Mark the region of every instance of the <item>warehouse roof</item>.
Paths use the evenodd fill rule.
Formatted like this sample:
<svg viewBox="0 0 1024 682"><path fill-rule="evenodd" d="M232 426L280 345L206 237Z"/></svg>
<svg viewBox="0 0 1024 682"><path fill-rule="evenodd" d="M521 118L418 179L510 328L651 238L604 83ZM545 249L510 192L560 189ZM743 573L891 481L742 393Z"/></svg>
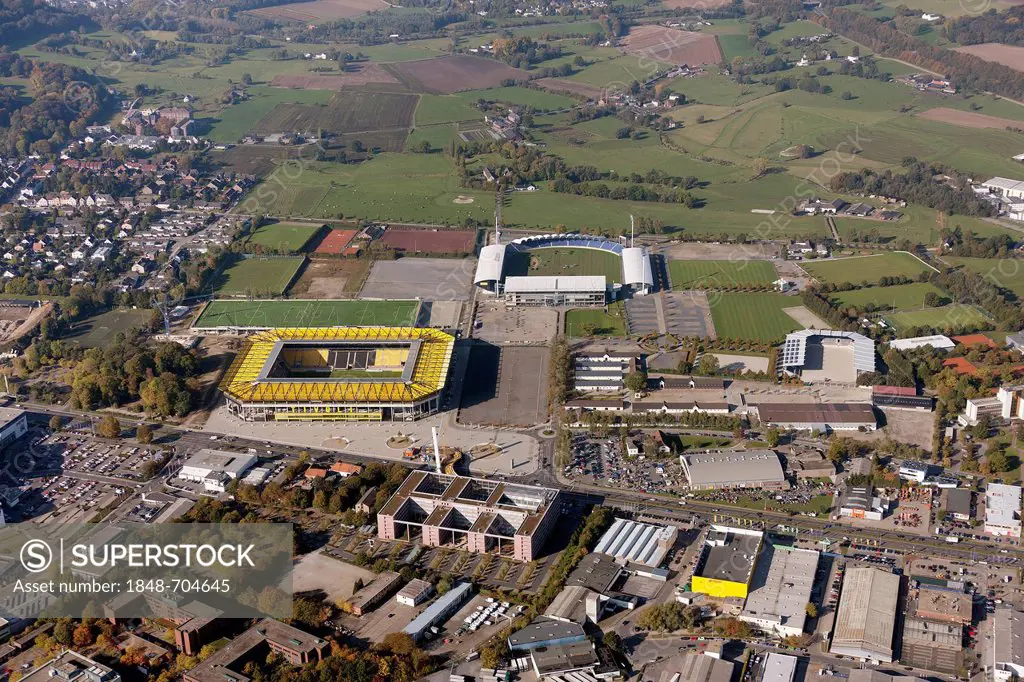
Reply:
<svg viewBox="0 0 1024 682"><path fill-rule="evenodd" d="M184 461L183 467L189 467L199 469L206 469L227 474L233 477L237 477L251 466L258 459L252 454L221 451L203 448Z"/></svg>
<svg viewBox="0 0 1024 682"><path fill-rule="evenodd" d="M613 524L600 539L594 551L652 567L656 567L660 565L675 539L676 531L674 527L662 526L616 518Z"/></svg>
<svg viewBox="0 0 1024 682"><path fill-rule="evenodd" d="M455 604L460 603L473 589L473 584L469 582L462 582L455 586L431 604L403 629L402 631L415 637L427 629L450 608Z"/></svg>
<svg viewBox="0 0 1024 682"><path fill-rule="evenodd" d="M773 450L738 450L718 452L680 455L680 462L691 486L699 486L716 485L720 486L739 485L754 482L781 482L786 479L778 456Z"/></svg>
<svg viewBox="0 0 1024 682"><path fill-rule="evenodd" d="M769 423L827 424L832 423L855 424L877 424L872 406L868 403L762 403L756 406L759 418L762 422Z"/></svg>
<svg viewBox="0 0 1024 682"><path fill-rule="evenodd" d="M792 682L795 676L798 659L794 656L786 655L772 652L767 654L762 677L762 682Z"/></svg>
<svg viewBox="0 0 1024 682"><path fill-rule="evenodd" d="M970 516L971 510L972 494L971 490L964 488L954 488L945 491L946 499L945 509L949 513L966 516Z"/></svg>
<svg viewBox="0 0 1024 682"><path fill-rule="evenodd" d="M524 628L510 635L508 639L509 646L512 650L535 646L539 643L544 643L558 640L574 638L583 638L587 635L579 624L550 619L541 619L533 622Z"/></svg>
<svg viewBox="0 0 1024 682"><path fill-rule="evenodd" d="M564 621L569 621L582 624L586 619L586 604L588 599L598 596L595 592L583 586L577 585L571 585L564 588L552 601L543 614L548 617Z"/></svg>
<svg viewBox="0 0 1024 682"><path fill-rule="evenodd" d="M750 590L742 615L763 620L775 620L779 625L802 630L807 617L806 608L810 601L819 555L818 551L798 549L766 543L763 553L757 564L750 586Z"/></svg>
<svg viewBox="0 0 1024 682"><path fill-rule="evenodd" d="M581 641L568 644L534 648L530 652L536 672L541 676L582 669L594 666L599 662L593 645L588 641Z"/></svg>
<svg viewBox="0 0 1024 682"><path fill-rule="evenodd" d="M899 576L873 568L854 567L848 569L844 578L839 608L836 617L831 652L863 658L891 661L893 653L892 649L900 580Z"/></svg>
<svg viewBox="0 0 1024 682"><path fill-rule="evenodd" d="M576 569L571 573L566 582L567 586L578 586L585 587L598 593L603 594L610 590L622 572L622 567L618 564L608 555L594 552L586 555L579 563Z"/></svg>
<svg viewBox="0 0 1024 682"><path fill-rule="evenodd" d="M504 291L508 293L561 292L580 292L603 291L607 288L605 276L581 275L579 276L510 276L505 279Z"/></svg>
<svg viewBox="0 0 1024 682"><path fill-rule="evenodd" d="M758 553L763 534L759 532L732 528L725 526L713 526L706 537L704 550L694 575L706 578L745 583L748 581Z"/></svg>

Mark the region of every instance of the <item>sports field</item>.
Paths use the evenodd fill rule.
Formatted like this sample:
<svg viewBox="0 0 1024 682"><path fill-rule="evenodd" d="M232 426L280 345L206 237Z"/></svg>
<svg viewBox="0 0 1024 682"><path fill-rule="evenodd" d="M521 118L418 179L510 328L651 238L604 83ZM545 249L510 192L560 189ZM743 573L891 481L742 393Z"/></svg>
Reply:
<svg viewBox="0 0 1024 682"><path fill-rule="evenodd" d="M920 273L932 270L922 261L911 254L900 252L882 254L803 263L803 268L818 279L835 284L846 283L877 282L883 277L894 277L901 276L916 278Z"/></svg>
<svg viewBox="0 0 1024 682"><path fill-rule="evenodd" d="M800 305L800 298L770 293L724 293L708 297L716 333L719 338L729 338L764 341L780 341L786 334L804 328L782 310Z"/></svg>
<svg viewBox="0 0 1024 682"><path fill-rule="evenodd" d="M254 257L237 261L222 272L221 277L215 288L218 293L229 295L280 295L286 290L304 261L304 257L286 257L264 258Z"/></svg>
<svg viewBox="0 0 1024 682"><path fill-rule="evenodd" d="M727 288L737 286L770 284L778 278L776 271L770 262L763 260L745 260L741 261L721 260L676 260L668 262L669 276L674 290Z"/></svg>
<svg viewBox="0 0 1024 682"><path fill-rule="evenodd" d="M248 245L258 245L268 250L273 250L283 253L294 253L302 250L313 236L321 229L322 225L303 223L278 222L273 224L262 225L253 232L248 241Z"/></svg>
<svg viewBox="0 0 1024 682"><path fill-rule="evenodd" d="M84 348L92 348L108 346L113 343L114 338L117 334L133 328L142 328L147 326L152 313L148 310L112 310L87 319L74 325L63 339L74 341Z"/></svg>
<svg viewBox="0 0 1024 682"><path fill-rule="evenodd" d="M961 266L983 277L985 281L1001 288L1008 289L1020 297L1024 297L1024 260L1012 258L1002 258L945 257L942 259L955 266Z"/></svg>
<svg viewBox="0 0 1024 682"><path fill-rule="evenodd" d="M982 310L974 306L963 304L952 304L943 307L893 313L885 316L885 320L896 329L898 333L917 327L928 327L940 330L963 331L991 328L992 322Z"/></svg>
<svg viewBox="0 0 1024 682"><path fill-rule="evenodd" d="M278 300L268 301L214 300L207 305L193 326L197 328L238 327L270 328L281 327L379 326L412 326L415 321L419 302L412 300L373 301L355 300Z"/></svg>
<svg viewBox="0 0 1024 682"><path fill-rule="evenodd" d="M934 293L940 297L948 299L948 294L931 283L913 283L909 284L885 287L873 287L834 293L831 297L834 304L841 306L851 306L863 310L872 305L874 309L887 309L898 310L923 306L925 297L929 293Z"/></svg>
<svg viewBox="0 0 1024 682"><path fill-rule="evenodd" d="M617 282L622 279L621 260L619 256L610 252L585 248L537 248L524 253L509 254L505 261L505 275L520 276L553 276L558 275L569 276L604 275L608 282Z"/></svg>

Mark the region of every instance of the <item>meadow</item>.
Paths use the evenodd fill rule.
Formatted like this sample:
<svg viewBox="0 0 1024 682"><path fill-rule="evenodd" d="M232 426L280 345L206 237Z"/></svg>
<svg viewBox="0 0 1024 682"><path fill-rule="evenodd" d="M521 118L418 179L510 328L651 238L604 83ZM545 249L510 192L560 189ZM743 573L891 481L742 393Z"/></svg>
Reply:
<svg viewBox="0 0 1024 682"><path fill-rule="evenodd" d="M257 294L278 295L283 294L304 262L304 257L280 257L266 258L253 257L237 261L223 271L214 287L217 293L230 296L235 295L252 295Z"/></svg>
<svg viewBox="0 0 1024 682"><path fill-rule="evenodd" d="M683 290L697 288L726 288L737 286L772 284L778 277L774 267L769 261L756 260L731 261L727 260L673 260L668 263L669 275L673 290Z"/></svg>
<svg viewBox="0 0 1024 682"><path fill-rule="evenodd" d="M831 300L835 305L853 307L863 311L869 304L878 308L885 307L892 310L899 310L923 306L925 297L929 293L934 293L941 298L948 298L948 294L931 283L914 283L910 284L885 287L872 287L835 293L830 296Z"/></svg>
<svg viewBox="0 0 1024 682"><path fill-rule="evenodd" d="M252 233L247 241L248 246L256 245L281 252L294 253L301 251L315 234L322 230L322 225L303 223L279 222L260 226Z"/></svg>
<svg viewBox="0 0 1024 682"><path fill-rule="evenodd" d="M568 337L575 338L588 337L588 331L593 330L591 335L597 337L622 337L626 335L626 324L624 309L621 302L617 302L608 308L608 312L602 309L573 309L565 312L565 332Z"/></svg>
<svg viewBox="0 0 1024 682"><path fill-rule="evenodd" d="M209 302L193 325L197 328L236 327L310 327L387 325L412 326L415 322L419 301L301 300L271 300L265 301L216 300Z"/></svg>
<svg viewBox="0 0 1024 682"><path fill-rule="evenodd" d="M859 256L821 261L805 261L801 266L816 278L833 284L870 282L875 284L883 277L902 277L916 278L920 273L933 271L930 267L913 255L901 251L867 256Z"/></svg>
<svg viewBox="0 0 1024 682"><path fill-rule="evenodd" d="M77 343L84 348L101 348L113 344L116 335L134 328L146 328L154 311L146 310L113 310L86 319L74 325L63 338Z"/></svg>
<svg viewBox="0 0 1024 682"><path fill-rule="evenodd" d="M303 90L261 87L257 86L249 89L251 99L224 108L212 122L207 136L215 142L226 143L236 142L255 129L258 123L280 104L326 105L335 94L324 90Z"/></svg>
<svg viewBox="0 0 1024 682"><path fill-rule="evenodd" d="M770 293L724 293L709 297L712 318L718 338L729 338L770 342L781 341L788 333L804 328L786 313L782 309L801 305L800 298Z"/></svg>
<svg viewBox="0 0 1024 682"><path fill-rule="evenodd" d="M960 266L981 276L988 282L994 285L1011 291L1019 297L1024 298L1024 260L1012 258L977 258L945 256L941 259L953 266Z"/></svg>
<svg viewBox="0 0 1024 682"><path fill-rule="evenodd" d="M884 319L901 334L906 330L910 330L916 327L929 327L941 330L966 331L991 328L992 322L982 310L974 306L963 304L951 304L946 306L913 311L904 311L886 315Z"/></svg>

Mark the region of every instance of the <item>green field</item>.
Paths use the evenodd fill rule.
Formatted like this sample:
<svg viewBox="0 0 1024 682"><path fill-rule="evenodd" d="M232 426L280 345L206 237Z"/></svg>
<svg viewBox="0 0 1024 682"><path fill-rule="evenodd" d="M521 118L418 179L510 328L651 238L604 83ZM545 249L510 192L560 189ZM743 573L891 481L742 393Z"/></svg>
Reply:
<svg viewBox="0 0 1024 682"><path fill-rule="evenodd" d="M800 306L802 301L797 297L768 293L724 293L709 297L712 317L716 333L719 338L730 338L771 342L781 340L786 334L804 328L784 312L784 308Z"/></svg>
<svg viewBox="0 0 1024 682"><path fill-rule="evenodd" d="M253 257L237 261L224 270L215 286L217 293L225 295L278 295L283 294L304 262L304 257L281 257L265 258Z"/></svg>
<svg viewBox="0 0 1024 682"><path fill-rule="evenodd" d="M607 313L602 309L575 309L567 311L565 315L565 332L568 337L579 338L587 337L588 325L593 325L592 335L596 337L621 337L626 335L625 316L621 301L610 306Z"/></svg>
<svg viewBox="0 0 1024 682"><path fill-rule="evenodd" d="M873 305L876 309L887 308L894 310L898 310L923 306L925 297L929 293L934 293L943 298L948 298L947 294L931 283L914 283L910 284L885 287L872 287L835 293L830 296L834 305L843 306L851 306L863 311L868 305Z"/></svg>
<svg viewBox="0 0 1024 682"><path fill-rule="evenodd" d="M224 108L212 125L208 137L216 142L230 143L237 142L248 133L256 128L256 124L279 105L294 104L326 105L335 93L321 90L306 90L260 87L249 88L250 99Z"/></svg>
<svg viewBox="0 0 1024 682"><path fill-rule="evenodd" d="M885 316L886 322L895 327L898 333L918 327L928 327L940 330L963 331L991 328L992 322L984 312L976 307L964 304L952 304L943 307L912 311L906 311L889 314Z"/></svg>
<svg viewBox="0 0 1024 682"><path fill-rule="evenodd" d="M817 261L802 262L802 267L815 277L824 281L835 284L848 283L856 284L861 282L876 283L883 277L895 277L900 276L915 278L923 272L929 272L933 270L918 258L902 251L875 255Z"/></svg>
<svg viewBox="0 0 1024 682"><path fill-rule="evenodd" d="M313 236L322 229L322 225L303 223L295 223L281 222L260 226L248 239L247 245L258 245L266 249L281 252L295 253L301 251Z"/></svg>
<svg viewBox="0 0 1024 682"><path fill-rule="evenodd" d="M573 276L604 275L609 283L622 280L621 258L613 253L596 249L580 248L561 248L537 248L524 253L507 254L505 261L505 274L515 276L542 276L565 275Z"/></svg>
<svg viewBox="0 0 1024 682"><path fill-rule="evenodd" d="M257 328L278 327L383 326L414 326L419 302L411 300L377 301L345 300L283 300L263 301L215 300L208 304L194 324L194 328L241 327L253 327Z"/></svg>
<svg viewBox="0 0 1024 682"><path fill-rule="evenodd" d="M772 284L778 277L774 267L769 261L757 260L730 261L726 260L674 260L668 262L669 276L674 290L680 290L696 288L728 288L736 286Z"/></svg>
<svg viewBox="0 0 1024 682"><path fill-rule="evenodd" d="M961 266L983 277L986 282L1013 292L1019 297L1024 297L1024 260L1009 258L1000 259L994 258L943 257L943 260L954 266Z"/></svg>
<svg viewBox="0 0 1024 682"><path fill-rule="evenodd" d="M115 336L130 329L147 327L152 314L150 310L113 310L87 319L74 325L64 338L76 342L84 348L90 348L103 347L112 344Z"/></svg>

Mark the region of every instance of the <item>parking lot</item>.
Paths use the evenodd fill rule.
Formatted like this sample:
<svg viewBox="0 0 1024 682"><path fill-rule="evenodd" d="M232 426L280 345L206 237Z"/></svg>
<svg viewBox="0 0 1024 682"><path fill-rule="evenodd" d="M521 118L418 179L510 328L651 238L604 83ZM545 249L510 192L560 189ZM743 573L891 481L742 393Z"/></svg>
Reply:
<svg viewBox="0 0 1024 682"><path fill-rule="evenodd" d="M519 345L546 344L554 337L558 329L558 312L552 309L540 308L506 307L503 303L491 301L480 301L477 306L473 322L472 337L495 345L514 344Z"/></svg>
<svg viewBox="0 0 1024 682"><path fill-rule="evenodd" d="M150 446L136 446L92 438L86 435L62 434L53 434L36 443L33 448L37 470L52 471L55 467L62 471L79 472L133 481L145 480L145 465L149 462L158 462L165 455L161 449Z"/></svg>
<svg viewBox="0 0 1024 682"><path fill-rule="evenodd" d="M471 351L459 417L460 423L487 425L510 425L528 427L544 422L547 417L547 382L549 350L541 347L499 347L487 344L476 344Z"/></svg>

